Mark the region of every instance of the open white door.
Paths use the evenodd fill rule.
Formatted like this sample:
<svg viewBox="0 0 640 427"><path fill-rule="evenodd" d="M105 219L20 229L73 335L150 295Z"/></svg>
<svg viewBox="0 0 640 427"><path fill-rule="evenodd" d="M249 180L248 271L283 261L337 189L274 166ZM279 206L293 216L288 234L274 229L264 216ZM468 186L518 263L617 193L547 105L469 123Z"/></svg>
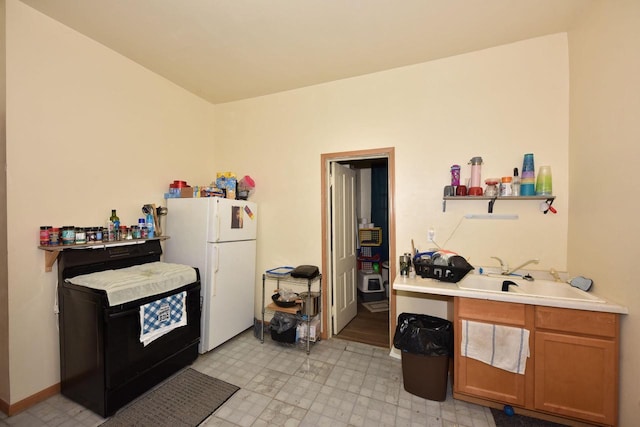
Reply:
<svg viewBox="0 0 640 427"><path fill-rule="evenodd" d="M356 238L357 231L356 204L356 171L332 161L331 166L331 183L332 259L333 270L332 277L333 306L332 311L333 319L333 335L338 333L357 315L357 251Z"/></svg>

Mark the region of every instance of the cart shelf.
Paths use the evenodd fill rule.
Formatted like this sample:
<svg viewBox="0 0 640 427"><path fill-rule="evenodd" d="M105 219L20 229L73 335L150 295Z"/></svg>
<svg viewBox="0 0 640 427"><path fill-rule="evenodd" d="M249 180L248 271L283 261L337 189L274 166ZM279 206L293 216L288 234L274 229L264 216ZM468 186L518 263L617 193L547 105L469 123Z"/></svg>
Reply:
<svg viewBox="0 0 640 427"><path fill-rule="evenodd" d="M310 303L310 294L316 283L318 290L320 301L322 301L322 275L320 274L310 279L291 277L287 270L292 267L279 267L279 268L266 271L262 276L262 324L260 330L260 339L263 344L264 339L265 311L277 312L276 311L297 315L300 321L304 322L307 328L305 340L306 353L310 354L311 332L311 321L321 315L321 310L314 316L299 316L299 313L302 309L302 304L298 303L292 307L282 307L277 305L273 302L267 302L265 296L266 281L275 281L276 285L276 290L279 290L284 283L296 286L302 286L306 288L307 293L309 299L308 304ZM322 310L322 302L320 306Z"/></svg>

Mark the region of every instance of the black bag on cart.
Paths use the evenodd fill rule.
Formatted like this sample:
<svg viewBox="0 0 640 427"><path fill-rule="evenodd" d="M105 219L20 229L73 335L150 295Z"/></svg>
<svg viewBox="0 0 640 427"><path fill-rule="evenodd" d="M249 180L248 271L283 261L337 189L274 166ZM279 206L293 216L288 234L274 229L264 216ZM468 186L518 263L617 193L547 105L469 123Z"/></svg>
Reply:
<svg viewBox="0 0 640 427"><path fill-rule="evenodd" d="M317 266L307 265L300 265L293 269L291 273L291 277L298 278L311 279L317 277L319 274L319 269Z"/></svg>

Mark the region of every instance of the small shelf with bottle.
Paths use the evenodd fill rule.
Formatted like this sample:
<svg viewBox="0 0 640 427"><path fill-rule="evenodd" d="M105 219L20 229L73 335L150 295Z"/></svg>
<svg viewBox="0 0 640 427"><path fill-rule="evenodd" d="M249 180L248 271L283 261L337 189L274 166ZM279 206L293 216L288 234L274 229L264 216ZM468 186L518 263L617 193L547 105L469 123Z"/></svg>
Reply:
<svg viewBox="0 0 640 427"><path fill-rule="evenodd" d="M169 239L169 236L157 236L157 237L142 239L131 239L115 241L90 242L83 244L77 244L43 245L39 245L38 249L45 251L45 272L51 272L53 265L57 259L60 252L65 250L88 249L98 249L110 247L122 246L138 244L142 244L148 241L155 240L163 241Z"/></svg>
<svg viewBox="0 0 640 427"><path fill-rule="evenodd" d="M162 236L162 231L159 226L158 215L164 215L156 210L155 204L143 205L142 211L146 218L138 218L138 224L130 227L120 224L120 220L115 209L111 209L111 214L104 228L100 226L88 227L65 226L61 227L45 226L40 226L40 244L37 248L45 251L45 272L51 272L60 252L69 249L94 249L141 244L153 240L165 240L170 237Z"/></svg>
<svg viewBox="0 0 640 427"><path fill-rule="evenodd" d="M446 201L453 201L488 200L488 213L493 213L494 204L498 200L525 201L528 200L534 200L543 201L547 204L549 208L542 212L546 214L551 207L552 204L555 199L555 196L549 195L534 195L530 196L443 196L443 212L446 212Z"/></svg>

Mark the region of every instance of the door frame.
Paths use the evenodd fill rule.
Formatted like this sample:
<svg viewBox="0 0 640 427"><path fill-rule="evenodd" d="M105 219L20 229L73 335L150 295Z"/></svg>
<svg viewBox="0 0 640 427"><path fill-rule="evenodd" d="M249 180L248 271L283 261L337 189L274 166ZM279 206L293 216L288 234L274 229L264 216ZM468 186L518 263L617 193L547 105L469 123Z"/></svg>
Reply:
<svg viewBox="0 0 640 427"><path fill-rule="evenodd" d="M387 158L388 164L388 188L389 258L389 348L391 348L394 333L396 326L396 294L391 287L396 274L396 263L392 261L396 259L395 195L395 147L390 147L381 148L321 154L321 216L322 228L321 232L322 252L321 270L322 274L322 307L331 307L332 291L333 284L330 272L331 262L330 250L331 246L331 228L329 210L330 206L329 181L330 163L338 161L361 160L373 158ZM322 339L328 339L332 333L328 322L332 309L322 309Z"/></svg>

